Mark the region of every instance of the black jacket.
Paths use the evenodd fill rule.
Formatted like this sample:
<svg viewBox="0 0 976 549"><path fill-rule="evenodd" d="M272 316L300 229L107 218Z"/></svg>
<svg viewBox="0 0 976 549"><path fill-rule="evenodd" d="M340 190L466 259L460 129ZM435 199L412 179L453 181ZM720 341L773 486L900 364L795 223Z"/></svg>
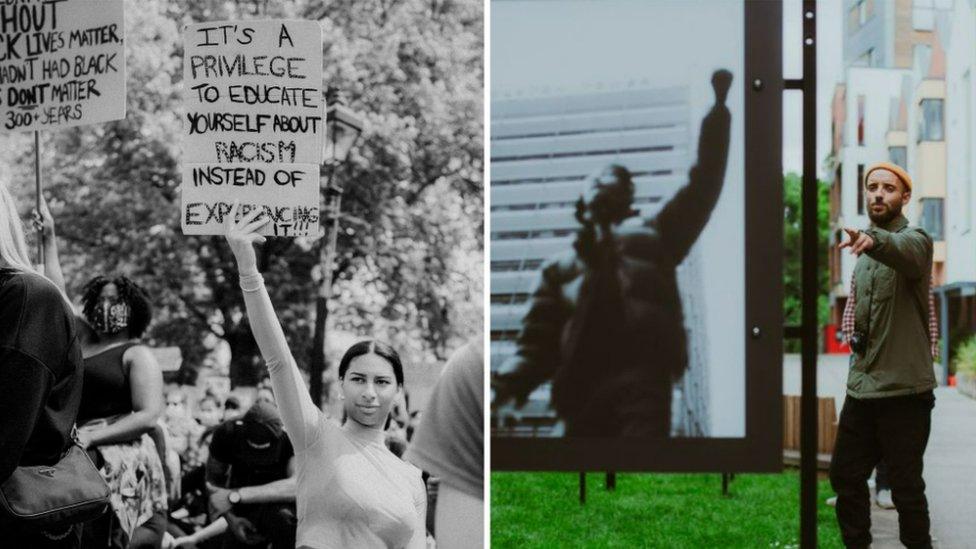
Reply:
<svg viewBox="0 0 976 549"><path fill-rule="evenodd" d="M39 275L0 268L0 482L6 480L18 465L54 464L69 445L81 398L83 364L80 347L77 341L73 313L59 291L51 282Z"/></svg>

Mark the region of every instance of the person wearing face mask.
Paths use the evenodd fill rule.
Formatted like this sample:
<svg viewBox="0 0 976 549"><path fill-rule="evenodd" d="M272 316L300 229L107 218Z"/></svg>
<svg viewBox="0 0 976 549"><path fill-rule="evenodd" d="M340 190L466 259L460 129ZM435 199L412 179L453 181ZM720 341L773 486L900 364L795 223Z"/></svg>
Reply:
<svg viewBox="0 0 976 549"><path fill-rule="evenodd" d="M139 340L152 320L151 304L145 291L126 276L108 277L96 276L83 287L82 318L77 323L88 332L82 343L84 362L83 390L77 419L79 443L86 448L112 490L111 506L114 512L86 524L83 530L83 543L86 547L117 547L159 547L166 527L167 497L165 459L165 435L157 422L163 414L163 383L161 370L149 348ZM35 213L35 226L41 231L46 253L45 264L51 266L48 275L67 296L57 253L54 220L43 200L41 210Z"/></svg>
<svg viewBox="0 0 976 549"><path fill-rule="evenodd" d="M267 365L285 429L295 449L297 461L297 499L298 517L297 546L304 548L390 548L422 549L426 547L426 493L420 470L395 456L384 444L384 426L404 383L403 368L399 355L387 344L372 340L356 343L345 352L338 367L339 382L346 420L341 426L334 424L311 399L289 348L256 264L253 243L265 241L256 231L269 220L265 215L257 220L260 210L254 210L236 220L239 207L235 203L226 219L226 237L237 263L249 321L256 340Z"/></svg>

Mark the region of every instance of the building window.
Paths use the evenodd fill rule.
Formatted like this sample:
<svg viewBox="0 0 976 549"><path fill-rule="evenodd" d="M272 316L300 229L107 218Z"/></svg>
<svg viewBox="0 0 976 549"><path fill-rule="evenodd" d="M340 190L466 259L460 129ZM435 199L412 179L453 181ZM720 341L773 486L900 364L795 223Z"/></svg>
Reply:
<svg viewBox="0 0 976 549"><path fill-rule="evenodd" d="M889 158L891 162L906 170L907 170L907 147L903 146L896 146L892 147L889 147Z"/></svg>
<svg viewBox="0 0 976 549"><path fill-rule="evenodd" d="M935 24L935 19L934 0L914 0L912 7L912 21L914 30L925 31L930 31L934 30Z"/></svg>
<svg viewBox="0 0 976 549"><path fill-rule="evenodd" d="M857 142L859 146L865 146L865 95L859 95L857 101L858 122L857 125Z"/></svg>
<svg viewBox="0 0 976 549"><path fill-rule="evenodd" d="M922 213L920 220L920 226L924 230L931 236L934 241L939 241L944 240L944 221L943 208L944 202L942 198L921 198Z"/></svg>
<svg viewBox="0 0 976 549"><path fill-rule="evenodd" d="M857 211L858 215L864 215L865 210L864 205L864 164L857 164Z"/></svg>
<svg viewBox="0 0 976 549"><path fill-rule="evenodd" d="M973 199L973 172L972 167L973 159L968 154L963 160L963 172L962 183L964 190L963 221L962 234L967 233L972 227ZM973 143L972 105L973 93L970 70L964 74L962 84L964 103L962 119L965 130L964 139L964 151L972 151Z"/></svg>
<svg viewBox="0 0 976 549"><path fill-rule="evenodd" d="M920 104L919 128L918 133L918 141L944 141L943 99L923 99Z"/></svg>
<svg viewBox="0 0 976 549"><path fill-rule="evenodd" d="M874 8L874 4L873 0L857 0L854 4L849 13L849 22L850 32L852 33L856 31L867 22L873 14Z"/></svg>

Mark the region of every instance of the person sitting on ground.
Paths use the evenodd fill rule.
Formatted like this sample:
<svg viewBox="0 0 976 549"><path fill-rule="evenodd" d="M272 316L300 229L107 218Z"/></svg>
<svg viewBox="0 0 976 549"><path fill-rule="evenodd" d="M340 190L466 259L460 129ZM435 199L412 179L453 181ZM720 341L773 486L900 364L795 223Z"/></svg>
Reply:
<svg viewBox="0 0 976 549"><path fill-rule="evenodd" d="M279 413L273 402L260 399L241 418L223 423L217 427L212 436L206 474L213 520L223 516L228 524L228 532L224 534L221 547L227 549L257 545L279 549L295 547L296 516L295 505L294 451L285 433Z"/></svg>

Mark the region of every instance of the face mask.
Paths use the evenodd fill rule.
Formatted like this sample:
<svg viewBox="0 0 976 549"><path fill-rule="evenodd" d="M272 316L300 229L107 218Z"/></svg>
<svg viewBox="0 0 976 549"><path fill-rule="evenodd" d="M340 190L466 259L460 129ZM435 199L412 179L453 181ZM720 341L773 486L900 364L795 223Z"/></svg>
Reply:
<svg viewBox="0 0 976 549"><path fill-rule="evenodd" d="M115 301L106 299L96 305L90 319L93 327L96 331L102 334L111 335L116 334L128 327L129 317L129 307L125 302Z"/></svg>

